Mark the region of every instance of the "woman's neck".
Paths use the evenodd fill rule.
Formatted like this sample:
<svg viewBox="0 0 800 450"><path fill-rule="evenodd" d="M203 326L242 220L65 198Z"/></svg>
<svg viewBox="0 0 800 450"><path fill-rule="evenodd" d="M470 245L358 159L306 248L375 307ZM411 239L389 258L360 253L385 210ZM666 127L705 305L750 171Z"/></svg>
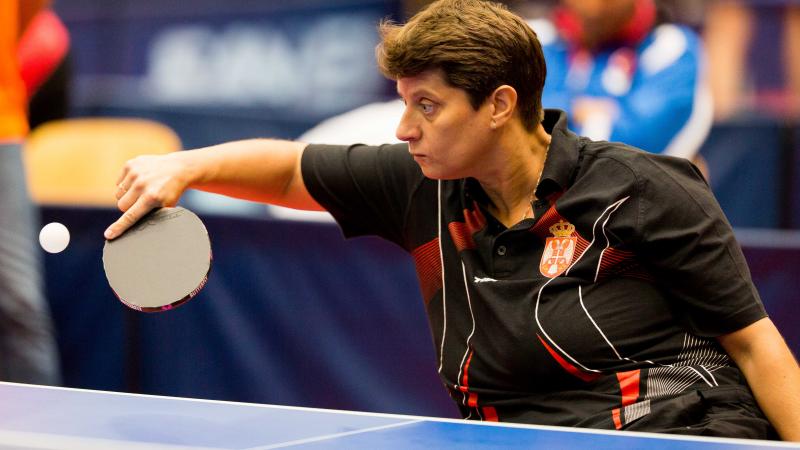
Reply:
<svg viewBox="0 0 800 450"><path fill-rule="evenodd" d="M531 204L543 169L551 137L540 124L535 130L529 131L520 126L499 131L498 144L495 152L486 167L485 172L476 178L491 201L489 211L502 223L507 227L511 227L533 211Z"/></svg>

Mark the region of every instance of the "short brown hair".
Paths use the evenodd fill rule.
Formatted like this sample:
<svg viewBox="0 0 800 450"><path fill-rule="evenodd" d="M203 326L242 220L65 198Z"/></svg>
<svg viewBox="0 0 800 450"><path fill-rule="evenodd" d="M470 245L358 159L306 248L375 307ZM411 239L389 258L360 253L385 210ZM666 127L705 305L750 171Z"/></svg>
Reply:
<svg viewBox="0 0 800 450"><path fill-rule="evenodd" d="M431 69L442 69L448 83L467 92L473 107L477 109L496 88L505 84L513 87L518 93L517 107L525 127L531 131L542 119L541 95L546 75L546 68L541 46L535 33L524 21L501 4L478 0L441 0L432 3L413 17L403 26L384 20L378 25L382 41L376 48L377 64L384 75L392 79L414 76Z"/></svg>

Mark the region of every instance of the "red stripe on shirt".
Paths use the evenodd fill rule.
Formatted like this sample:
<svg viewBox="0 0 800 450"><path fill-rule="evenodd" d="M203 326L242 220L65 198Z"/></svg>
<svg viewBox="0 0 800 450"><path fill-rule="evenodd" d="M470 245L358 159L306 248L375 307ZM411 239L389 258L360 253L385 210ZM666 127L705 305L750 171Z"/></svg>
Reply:
<svg viewBox="0 0 800 450"><path fill-rule="evenodd" d="M598 373L592 373L586 372L576 367L567 361L557 353L537 334L537 336L542 344L563 369L564 369L569 373L586 382L590 382L594 381L602 375Z"/></svg>
<svg viewBox="0 0 800 450"><path fill-rule="evenodd" d="M620 415L620 408L616 408L612 410L612 418L616 429L618 430L622 428L622 425Z"/></svg>
<svg viewBox="0 0 800 450"><path fill-rule="evenodd" d="M564 218L556 211L555 206L551 206L538 220L529 230L531 232L539 236L543 240L551 236L548 228Z"/></svg>
<svg viewBox="0 0 800 450"><path fill-rule="evenodd" d="M464 209L463 213L467 227L470 233L470 234L474 234L486 227L487 221L485 217L480 210L477 202L473 202L473 209Z"/></svg>
<svg viewBox="0 0 800 450"><path fill-rule="evenodd" d="M476 203L475 202L473 209L464 209L463 212L465 222L449 222L448 229L456 248L460 251L477 248L473 236L476 233L485 228L487 222Z"/></svg>
<svg viewBox="0 0 800 450"><path fill-rule="evenodd" d="M466 392L469 386L468 381L468 372L471 360L475 350L471 350L468 356L465 364L463 369L463 373L461 383L461 388L462 392Z"/></svg>
<svg viewBox="0 0 800 450"><path fill-rule="evenodd" d="M478 404L477 402L478 398L477 394L471 391L468 395L468 400L467 405L472 408L476 408Z"/></svg>
<svg viewBox="0 0 800 450"><path fill-rule="evenodd" d="M499 422L499 419L495 408L490 406L486 406L481 408L482 414L485 421L495 422Z"/></svg>
<svg viewBox="0 0 800 450"><path fill-rule="evenodd" d="M639 265L635 257L634 253L609 247L603 252L597 279L603 279L609 276L620 276L630 271L638 269Z"/></svg>
<svg viewBox="0 0 800 450"><path fill-rule="evenodd" d="M426 305L428 304L436 292L442 288L442 282L441 261L439 247L439 240L438 237L416 248L411 252L415 265L422 293L423 299Z"/></svg>
<svg viewBox="0 0 800 450"><path fill-rule="evenodd" d="M450 222L448 225L448 229L451 237L458 251L477 248L467 224L460 222Z"/></svg>
<svg viewBox="0 0 800 450"><path fill-rule="evenodd" d="M622 400L622 406L627 406L636 402L639 396L640 390L639 386L640 384L640 370L636 370L625 372L619 372L616 374L620 385Z"/></svg>
<svg viewBox="0 0 800 450"><path fill-rule="evenodd" d="M463 393L467 395L467 405L471 408L478 408L478 397L477 393L471 392L469 390L469 370L470 364L474 354L474 350L470 350L467 358L463 368L463 373L461 379L461 384L458 389Z"/></svg>

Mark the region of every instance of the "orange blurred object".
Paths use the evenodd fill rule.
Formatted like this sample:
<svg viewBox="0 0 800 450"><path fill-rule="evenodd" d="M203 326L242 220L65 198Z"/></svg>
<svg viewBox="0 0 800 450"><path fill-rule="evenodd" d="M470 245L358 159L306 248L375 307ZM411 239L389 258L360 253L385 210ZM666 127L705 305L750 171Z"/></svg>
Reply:
<svg viewBox="0 0 800 450"><path fill-rule="evenodd" d="M115 192L117 180L126 161L134 157L145 154L162 154L182 150L181 140L173 130L162 124L148 119L128 118L79 118L48 122L32 131L25 145L23 153L29 189L32 199L40 204L74 204L96 206L116 206Z"/></svg>

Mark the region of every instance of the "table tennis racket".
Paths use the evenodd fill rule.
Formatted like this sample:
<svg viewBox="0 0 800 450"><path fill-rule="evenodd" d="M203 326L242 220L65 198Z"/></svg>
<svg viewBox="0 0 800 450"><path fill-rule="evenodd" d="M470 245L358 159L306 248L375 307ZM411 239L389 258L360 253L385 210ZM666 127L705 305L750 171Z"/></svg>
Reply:
<svg viewBox="0 0 800 450"><path fill-rule="evenodd" d="M209 235L203 223L193 212L181 207L165 207L153 210L118 237L105 243L103 251L103 264L109 284L120 301L132 309L145 312L157 312L173 309L197 295L206 284L211 265L212 257Z"/></svg>

